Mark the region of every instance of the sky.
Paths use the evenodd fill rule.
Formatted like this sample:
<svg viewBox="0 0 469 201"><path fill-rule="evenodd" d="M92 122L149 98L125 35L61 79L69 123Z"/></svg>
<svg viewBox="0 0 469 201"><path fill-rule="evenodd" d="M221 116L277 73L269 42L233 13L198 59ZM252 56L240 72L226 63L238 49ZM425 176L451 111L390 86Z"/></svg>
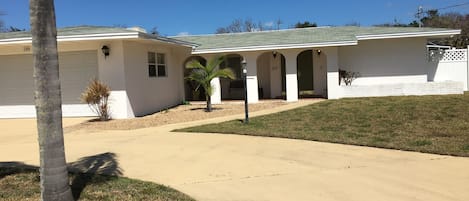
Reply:
<svg viewBox="0 0 469 201"><path fill-rule="evenodd" d="M142 27L149 30L156 26L160 34L170 36L182 34L210 34L215 32L217 28L227 26L235 19L241 18L245 19L249 18L256 22L261 22L266 26L273 24L279 19L283 22L280 28L288 28L297 22L302 21L316 22L320 26L338 26L353 23L358 23L362 26L368 26L393 22L408 23L415 19L415 14L421 5L424 10L442 8L469 2L469 0L321 0L195 0L66 0L55 0L57 27L65 27L83 25ZM4 15L0 17L6 25L29 30L29 0L0 0L0 10ZM469 4L466 5L442 10L440 12L452 12L469 13Z"/></svg>

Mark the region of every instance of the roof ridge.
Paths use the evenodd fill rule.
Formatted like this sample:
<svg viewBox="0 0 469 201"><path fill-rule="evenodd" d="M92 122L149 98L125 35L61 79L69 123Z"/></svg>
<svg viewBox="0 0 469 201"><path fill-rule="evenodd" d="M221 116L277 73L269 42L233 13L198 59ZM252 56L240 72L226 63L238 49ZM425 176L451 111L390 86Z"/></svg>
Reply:
<svg viewBox="0 0 469 201"><path fill-rule="evenodd" d="M217 33L211 34L197 34L191 35L177 36L167 36L171 38L185 37L189 37L208 36L214 36L233 35L241 35L248 34L263 33L278 32L289 31L298 30L313 29L330 28L334 28L331 26L318 26L320 27L315 27L297 28L291 28L276 30L265 30L261 31L245 32L229 33L225 33L215 34Z"/></svg>

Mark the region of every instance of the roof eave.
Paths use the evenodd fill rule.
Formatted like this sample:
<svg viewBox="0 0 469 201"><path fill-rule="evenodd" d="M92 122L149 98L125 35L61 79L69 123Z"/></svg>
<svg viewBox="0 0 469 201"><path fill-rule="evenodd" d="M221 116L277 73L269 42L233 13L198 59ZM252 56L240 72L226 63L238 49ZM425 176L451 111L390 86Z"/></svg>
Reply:
<svg viewBox="0 0 469 201"><path fill-rule="evenodd" d="M255 46L236 47L232 48L223 48L205 49L199 50L195 49L192 53L193 54L202 54L221 53L244 52L254 51L273 50L292 49L307 48L322 47L345 46L357 45L359 43L356 41L342 41L338 42L332 42L316 43L294 44L275 45Z"/></svg>
<svg viewBox="0 0 469 201"><path fill-rule="evenodd" d="M462 30L445 30L443 31L438 31L418 32L397 33L387 34L382 34L362 35L358 35L356 36L357 40L365 40L386 39L401 38L422 37L445 37L460 34Z"/></svg>
<svg viewBox="0 0 469 201"><path fill-rule="evenodd" d="M199 45L189 42L171 38L158 36L155 36L144 33L140 33L139 37L143 39L152 40L158 42L170 44L176 45L180 45L186 47L193 48Z"/></svg>
<svg viewBox="0 0 469 201"><path fill-rule="evenodd" d="M139 33L137 32L125 32L121 33L117 33L95 34L76 35L64 36L57 36L57 42L74 41L79 41L98 40L102 40L123 39L134 39L139 38ZM32 43L32 38L30 37L22 37L24 38L20 38L4 39L0 40L0 45L13 44L28 44Z"/></svg>

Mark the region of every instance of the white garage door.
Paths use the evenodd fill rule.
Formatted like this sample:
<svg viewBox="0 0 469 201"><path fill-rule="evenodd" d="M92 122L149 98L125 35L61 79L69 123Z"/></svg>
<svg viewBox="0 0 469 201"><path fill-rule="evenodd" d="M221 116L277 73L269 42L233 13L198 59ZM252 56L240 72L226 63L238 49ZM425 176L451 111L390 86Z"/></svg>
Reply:
<svg viewBox="0 0 469 201"><path fill-rule="evenodd" d="M0 56L0 118L35 117L33 93L34 84L33 79L33 63L31 55L13 55L9 56ZM60 53L59 57L60 75L62 91L63 111L64 116L88 116L92 115L86 104L80 103L80 96L90 80L98 76L97 63L97 55L96 51L81 51L79 52Z"/></svg>

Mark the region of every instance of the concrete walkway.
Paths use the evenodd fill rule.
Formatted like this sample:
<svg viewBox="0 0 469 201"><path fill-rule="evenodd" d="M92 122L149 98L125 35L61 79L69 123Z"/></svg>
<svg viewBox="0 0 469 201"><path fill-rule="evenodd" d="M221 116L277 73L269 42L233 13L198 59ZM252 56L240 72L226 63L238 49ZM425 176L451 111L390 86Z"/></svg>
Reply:
<svg viewBox="0 0 469 201"><path fill-rule="evenodd" d="M243 116L234 116L194 122L128 131L105 131L97 133L75 133L66 135L67 161L74 161L82 157L108 152L116 153L125 176L151 181L171 186L188 194L201 201L239 201L332 200L355 200L359 201L374 200L423 200L427 201L438 200L469 200L469 158L464 158L353 146L295 140L232 135L172 133L168 130L204 123L218 122ZM0 120L0 162L11 161L19 161L34 165L38 165L37 137L34 130L34 120ZM275 109L269 112L310 104L303 102ZM66 119L66 124L76 123L79 119L72 120ZM268 113L264 111L257 114Z"/></svg>

